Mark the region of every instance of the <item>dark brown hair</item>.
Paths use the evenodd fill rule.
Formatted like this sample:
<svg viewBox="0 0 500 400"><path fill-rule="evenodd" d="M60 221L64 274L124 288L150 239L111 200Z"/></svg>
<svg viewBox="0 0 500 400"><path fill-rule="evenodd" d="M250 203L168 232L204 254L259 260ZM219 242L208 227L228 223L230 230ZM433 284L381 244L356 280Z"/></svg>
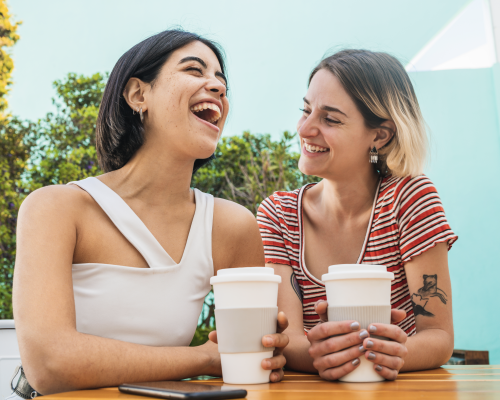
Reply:
<svg viewBox="0 0 500 400"><path fill-rule="evenodd" d="M111 73L102 98L96 128L96 148L100 167L106 172L122 168L132 157L144 142L144 128L138 114L134 114L123 96L123 90L131 77L136 77L147 83L152 83L157 77L162 67L174 51L183 47L194 41L202 42L214 52L220 64L222 72L226 75L223 50L218 44L193 33L180 30L167 30L150 37L130 49L118 60ZM193 173L202 166L215 157L213 155L207 159L196 160L194 164Z"/></svg>

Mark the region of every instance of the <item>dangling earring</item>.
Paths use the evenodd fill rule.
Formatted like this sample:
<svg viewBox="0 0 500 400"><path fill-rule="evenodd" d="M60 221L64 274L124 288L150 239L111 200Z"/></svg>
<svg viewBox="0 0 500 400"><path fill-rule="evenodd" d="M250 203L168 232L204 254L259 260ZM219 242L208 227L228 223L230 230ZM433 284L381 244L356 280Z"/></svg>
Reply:
<svg viewBox="0 0 500 400"><path fill-rule="evenodd" d="M378 161L378 152L375 146L370 150L369 155L370 153L370 163L374 163L375 165Z"/></svg>
<svg viewBox="0 0 500 400"><path fill-rule="evenodd" d="M139 111L140 119L142 123L143 121L143 115L142 106Z"/></svg>

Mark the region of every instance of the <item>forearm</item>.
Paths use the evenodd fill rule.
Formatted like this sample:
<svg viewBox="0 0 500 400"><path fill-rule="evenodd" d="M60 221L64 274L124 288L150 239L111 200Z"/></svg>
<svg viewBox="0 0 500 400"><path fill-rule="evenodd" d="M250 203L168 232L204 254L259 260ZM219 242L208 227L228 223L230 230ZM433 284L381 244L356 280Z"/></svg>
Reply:
<svg viewBox="0 0 500 400"><path fill-rule="evenodd" d="M303 372L314 373L318 372L313 365L313 361L308 352L310 347L310 343L304 334L296 333L292 334L284 332L288 334L290 341L287 347L285 348L284 353L286 360L286 368L291 370Z"/></svg>
<svg viewBox="0 0 500 400"><path fill-rule="evenodd" d="M452 355L454 344L454 337L444 330L440 329L427 329L419 332L415 335L408 338L406 345L408 350L408 354L405 359L405 363L401 371L413 371L437 368L446 363Z"/></svg>
<svg viewBox="0 0 500 400"><path fill-rule="evenodd" d="M118 385L125 382L153 381L164 380L177 380L198 375L211 374L218 370L217 364L207 347L211 344L197 347L155 347L141 345L79 333L68 333L59 336L50 343L40 346L29 352L23 362L29 382L35 389L43 394L48 394L74 390Z"/></svg>

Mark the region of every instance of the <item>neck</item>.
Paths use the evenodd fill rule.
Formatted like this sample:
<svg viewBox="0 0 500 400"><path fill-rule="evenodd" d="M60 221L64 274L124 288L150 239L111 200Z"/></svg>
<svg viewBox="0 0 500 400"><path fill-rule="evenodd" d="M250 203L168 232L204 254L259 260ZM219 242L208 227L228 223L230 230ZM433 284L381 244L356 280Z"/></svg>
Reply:
<svg viewBox="0 0 500 400"><path fill-rule="evenodd" d="M120 169L104 175L100 179L124 199L137 199L151 206L161 206L177 204L186 201L191 201L191 195L190 186L194 161L184 158L172 156L162 148L150 144L146 141L127 164Z"/></svg>
<svg viewBox="0 0 500 400"><path fill-rule="evenodd" d="M349 174L342 176L337 176L333 178L325 178L318 184L316 204L321 208L324 215L329 215L338 220L344 220L354 218L371 210L378 185L379 180L379 175L371 168L362 174L355 175Z"/></svg>

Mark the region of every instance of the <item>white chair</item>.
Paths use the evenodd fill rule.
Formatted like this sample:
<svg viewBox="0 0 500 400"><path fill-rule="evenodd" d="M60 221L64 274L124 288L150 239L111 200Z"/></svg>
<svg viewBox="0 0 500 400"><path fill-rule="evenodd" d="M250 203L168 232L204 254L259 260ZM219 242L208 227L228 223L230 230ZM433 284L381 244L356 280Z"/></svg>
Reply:
<svg viewBox="0 0 500 400"><path fill-rule="evenodd" d="M12 392L10 384L10 381L15 369L21 362L17 338L14 324L14 320L0 320L0 400L2 400L9 396Z"/></svg>

